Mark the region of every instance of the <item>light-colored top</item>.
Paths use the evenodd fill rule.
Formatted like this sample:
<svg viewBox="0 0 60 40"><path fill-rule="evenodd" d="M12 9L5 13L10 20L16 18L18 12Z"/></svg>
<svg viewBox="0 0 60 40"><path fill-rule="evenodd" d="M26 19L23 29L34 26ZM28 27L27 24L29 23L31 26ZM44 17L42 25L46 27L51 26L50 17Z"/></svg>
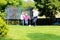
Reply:
<svg viewBox="0 0 60 40"><path fill-rule="evenodd" d="M38 15L39 12L37 10L33 10L33 17L39 16Z"/></svg>
<svg viewBox="0 0 60 40"><path fill-rule="evenodd" d="M22 13L20 19L23 20L24 20L24 15Z"/></svg>

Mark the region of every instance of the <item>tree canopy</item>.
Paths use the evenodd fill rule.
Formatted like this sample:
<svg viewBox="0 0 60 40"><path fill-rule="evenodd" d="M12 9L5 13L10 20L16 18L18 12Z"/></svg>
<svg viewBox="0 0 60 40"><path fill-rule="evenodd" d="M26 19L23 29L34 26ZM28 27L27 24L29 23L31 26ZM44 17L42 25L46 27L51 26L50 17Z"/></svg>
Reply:
<svg viewBox="0 0 60 40"><path fill-rule="evenodd" d="M22 5L23 0L0 0L0 11L3 10L9 5L19 6Z"/></svg>
<svg viewBox="0 0 60 40"><path fill-rule="evenodd" d="M36 6L39 10L41 12L41 16L44 15L47 17L55 16L57 10L59 9L60 5L60 0L34 0L36 4Z"/></svg>
<svg viewBox="0 0 60 40"><path fill-rule="evenodd" d="M35 7L35 3L31 1L27 2L26 2L23 0L0 0L0 11L3 10L5 10L6 7L11 5L14 6L20 6L24 9L31 7Z"/></svg>
<svg viewBox="0 0 60 40"><path fill-rule="evenodd" d="M24 9L28 8L32 8L30 7L34 8L35 7L35 3L31 1L27 2L23 1L22 6Z"/></svg>

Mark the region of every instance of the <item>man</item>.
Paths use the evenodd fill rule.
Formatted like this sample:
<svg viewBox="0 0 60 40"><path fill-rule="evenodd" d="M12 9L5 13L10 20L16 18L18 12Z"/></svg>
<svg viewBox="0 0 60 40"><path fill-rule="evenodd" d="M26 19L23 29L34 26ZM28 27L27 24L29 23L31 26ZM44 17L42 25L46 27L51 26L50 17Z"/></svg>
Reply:
<svg viewBox="0 0 60 40"><path fill-rule="evenodd" d="M33 9L33 23L35 27L36 25L36 23L39 11L38 13L38 9Z"/></svg>

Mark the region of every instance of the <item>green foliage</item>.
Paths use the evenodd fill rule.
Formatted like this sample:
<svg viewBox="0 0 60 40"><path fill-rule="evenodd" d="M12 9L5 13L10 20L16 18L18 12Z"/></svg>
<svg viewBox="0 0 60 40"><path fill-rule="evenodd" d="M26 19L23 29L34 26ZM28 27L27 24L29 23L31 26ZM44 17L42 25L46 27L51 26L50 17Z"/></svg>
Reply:
<svg viewBox="0 0 60 40"><path fill-rule="evenodd" d="M0 0L0 11L6 8L4 7L7 5L7 1L5 0Z"/></svg>
<svg viewBox="0 0 60 40"><path fill-rule="evenodd" d="M22 8L26 9L27 8L32 8L30 7L35 8L35 3L31 1L29 2L23 2L22 4Z"/></svg>
<svg viewBox="0 0 60 40"><path fill-rule="evenodd" d="M7 5L7 0L0 0L0 37L1 37L6 35L8 31L7 32L8 29L6 24L4 20L3 21L4 17L4 12L5 8ZM2 10L3 10L3 11L2 12Z"/></svg>
<svg viewBox="0 0 60 40"><path fill-rule="evenodd" d="M0 18L0 37L2 37L6 35L7 35L8 29L8 27L1 17Z"/></svg>
<svg viewBox="0 0 60 40"><path fill-rule="evenodd" d="M0 11L2 10L6 10L4 9L9 5L20 6L22 5L22 0L0 0Z"/></svg>
<svg viewBox="0 0 60 40"><path fill-rule="evenodd" d="M50 17L56 14L54 13L59 9L60 5L60 1L58 0L34 0L36 3L36 7L41 11L42 15L49 16Z"/></svg>
<svg viewBox="0 0 60 40"><path fill-rule="evenodd" d="M16 5L14 6L22 5L22 0L8 0L6 1L10 4L8 5Z"/></svg>
<svg viewBox="0 0 60 40"><path fill-rule="evenodd" d="M7 4L7 1L5 0L0 0L0 6L3 6Z"/></svg>
<svg viewBox="0 0 60 40"><path fill-rule="evenodd" d="M0 12L0 17L3 19L5 19L5 13L3 11L1 14Z"/></svg>

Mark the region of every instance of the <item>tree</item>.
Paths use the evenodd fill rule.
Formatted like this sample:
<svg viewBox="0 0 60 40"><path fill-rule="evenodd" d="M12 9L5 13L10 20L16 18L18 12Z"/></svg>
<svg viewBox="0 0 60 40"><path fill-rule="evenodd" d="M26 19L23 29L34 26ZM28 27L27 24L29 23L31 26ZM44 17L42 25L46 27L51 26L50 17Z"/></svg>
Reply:
<svg viewBox="0 0 60 40"><path fill-rule="evenodd" d="M5 0L0 0L0 11L6 8L4 7L7 5L7 1Z"/></svg>
<svg viewBox="0 0 60 40"><path fill-rule="evenodd" d="M7 0L9 6L10 5L16 5L14 6L22 5L23 0Z"/></svg>
<svg viewBox="0 0 60 40"><path fill-rule="evenodd" d="M45 15L46 17L47 19L48 17L51 18L55 17L56 11L59 9L60 5L60 1L58 0L34 0L36 4L36 6L39 10L41 12L40 16L41 16Z"/></svg>
<svg viewBox="0 0 60 40"><path fill-rule="evenodd" d="M0 11L4 10L2 11L4 11L7 6L10 5L14 6L18 6L22 5L23 0L0 0Z"/></svg>
<svg viewBox="0 0 60 40"><path fill-rule="evenodd" d="M36 7L35 6L35 3L31 1L26 2L24 1L23 0L22 7L23 9L32 8Z"/></svg>

